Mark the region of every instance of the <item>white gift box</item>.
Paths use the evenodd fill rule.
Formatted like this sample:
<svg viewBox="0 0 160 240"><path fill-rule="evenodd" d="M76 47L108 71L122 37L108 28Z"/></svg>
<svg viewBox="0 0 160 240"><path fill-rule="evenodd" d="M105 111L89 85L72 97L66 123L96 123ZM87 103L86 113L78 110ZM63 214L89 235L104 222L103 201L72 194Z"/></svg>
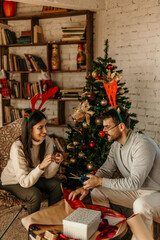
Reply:
<svg viewBox="0 0 160 240"><path fill-rule="evenodd" d="M99 211L83 208L76 209L76 210L63 220L63 234L68 237L82 240L86 240L88 239L96 232L101 221L101 211Z"/></svg>

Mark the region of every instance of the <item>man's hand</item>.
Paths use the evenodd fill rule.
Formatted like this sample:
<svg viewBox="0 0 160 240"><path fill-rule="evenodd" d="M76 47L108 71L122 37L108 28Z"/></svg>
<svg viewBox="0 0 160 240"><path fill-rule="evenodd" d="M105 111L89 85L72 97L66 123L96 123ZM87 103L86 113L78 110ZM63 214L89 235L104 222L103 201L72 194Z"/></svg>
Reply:
<svg viewBox="0 0 160 240"><path fill-rule="evenodd" d="M69 200L75 200L75 198L78 197L76 196L80 194L81 195L79 199L80 200L82 200L88 193L89 192L82 187L78 189L77 188L74 192L73 190L69 195Z"/></svg>
<svg viewBox="0 0 160 240"><path fill-rule="evenodd" d="M83 187L85 190L89 190L99 186L102 186L102 178L96 176L94 175L88 174L85 176L90 178L89 179L85 181L84 180Z"/></svg>

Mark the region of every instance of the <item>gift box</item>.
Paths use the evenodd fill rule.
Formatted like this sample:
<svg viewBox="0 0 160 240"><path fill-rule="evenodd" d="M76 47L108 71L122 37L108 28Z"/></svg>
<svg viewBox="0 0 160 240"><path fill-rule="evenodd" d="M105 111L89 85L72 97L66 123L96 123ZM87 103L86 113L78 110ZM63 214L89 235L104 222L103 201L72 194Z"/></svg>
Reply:
<svg viewBox="0 0 160 240"><path fill-rule="evenodd" d="M63 220L63 234L68 237L73 238L75 238L81 240L86 240L90 238L96 231L97 230L101 220L101 211L99 211L83 208L78 208L76 210Z"/></svg>

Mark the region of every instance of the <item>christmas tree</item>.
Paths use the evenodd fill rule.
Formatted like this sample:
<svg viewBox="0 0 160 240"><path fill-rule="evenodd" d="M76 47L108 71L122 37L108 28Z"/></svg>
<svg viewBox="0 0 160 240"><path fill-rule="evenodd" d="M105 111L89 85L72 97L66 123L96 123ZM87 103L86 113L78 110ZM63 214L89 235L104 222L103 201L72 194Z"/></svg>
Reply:
<svg viewBox="0 0 160 240"><path fill-rule="evenodd" d="M132 130L137 122L136 118L135 120L136 115L130 112L131 103L126 95L127 92L128 94L128 90L125 86L125 82L122 82L122 70L117 70L115 62L112 58L108 57L108 40L106 40L105 45L105 54L104 58L98 57L96 61L93 62L93 71L86 78L86 85L84 89L83 93L80 99L80 104L74 111L72 116L74 120L74 127L68 125L69 130L67 131L68 137L66 141L66 151L69 152L68 160L64 162L66 169L66 173L73 173L80 176L88 172L92 173L102 165L106 159L110 148L110 144L107 140L107 136L105 136L101 119L101 115L106 112L111 108L110 101L106 92L104 85L112 82L116 80L117 84L117 89L116 100L117 106L121 106L125 107L130 115L131 121ZM78 185L79 182L74 181L73 186Z"/></svg>

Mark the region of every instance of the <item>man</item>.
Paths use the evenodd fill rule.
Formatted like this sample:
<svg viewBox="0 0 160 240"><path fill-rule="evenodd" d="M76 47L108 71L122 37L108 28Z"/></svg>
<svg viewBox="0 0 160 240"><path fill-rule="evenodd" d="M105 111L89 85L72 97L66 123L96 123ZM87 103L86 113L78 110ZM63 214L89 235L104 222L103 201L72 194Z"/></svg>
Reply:
<svg viewBox="0 0 160 240"><path fill-rule="evenodd" d="M126 110L120 107L120 115L116 109L109 110L103 118L103 124L105 133L108 137L108 141L112 143L110 151L106 161L100 168L95 175L86 175L90 178L84 182L84 186L72 192L69 197L70 199L74 200L77 195L80 194L80 201L88 194L88 191L92 189L91 196L93 204L107 206L111 203L123 206L129 208L133 208L133 213L140 213L148 229L151 230L153 218L157 218L160 217L160 150L156 143L149 137L143 134L135 132L130 129L130 120ZM111 179L112 175L118 168L123 177L116 179Z"/></svg>

